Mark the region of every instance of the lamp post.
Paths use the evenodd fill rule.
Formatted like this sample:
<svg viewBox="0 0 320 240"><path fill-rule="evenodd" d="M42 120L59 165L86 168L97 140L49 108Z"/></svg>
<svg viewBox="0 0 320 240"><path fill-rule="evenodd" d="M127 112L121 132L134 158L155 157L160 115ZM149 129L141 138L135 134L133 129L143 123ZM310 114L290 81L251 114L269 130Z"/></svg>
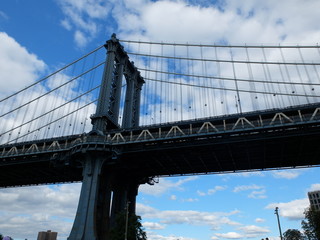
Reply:
<svg viewBox="0 0 320 240"><path fill-rule="evenodd" d="M126 216L125 231L125 240L127 240L128 225L128 220L129 206L130 202L128 201L126 205Z"/></svg>
<svg viewBox="0 0 320 240"><path fill-rule="evenodd" d="M282 236L281 228L280 223L278 211L278 207L275 208L275 213L277 216L278 225L280 234L280 239L282 240L283 239Z"/></svg>

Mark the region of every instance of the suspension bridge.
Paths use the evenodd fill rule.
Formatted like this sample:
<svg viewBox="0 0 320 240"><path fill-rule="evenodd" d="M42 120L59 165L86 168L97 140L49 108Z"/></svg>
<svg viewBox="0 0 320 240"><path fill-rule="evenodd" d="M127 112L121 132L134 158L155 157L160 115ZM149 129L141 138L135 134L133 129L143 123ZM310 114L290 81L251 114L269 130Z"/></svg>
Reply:
<svg viewBox="0 0 320 240"><path fill-rule="evenodd" d="M67 65L15 92L1 91L0 99L0 187L14 187L83 181L78 208L69 240L91 239L102 240L110 239L110 230L115 224L115 215L124 210L128 204L130 213L135 213L136 197L139 185L156 183L158 177L197 174L210 174L230 172L265 170L319 166L320 116L320 46L266 45L235 45L155 42L120 40L114 35L106 43Z"/></svg>

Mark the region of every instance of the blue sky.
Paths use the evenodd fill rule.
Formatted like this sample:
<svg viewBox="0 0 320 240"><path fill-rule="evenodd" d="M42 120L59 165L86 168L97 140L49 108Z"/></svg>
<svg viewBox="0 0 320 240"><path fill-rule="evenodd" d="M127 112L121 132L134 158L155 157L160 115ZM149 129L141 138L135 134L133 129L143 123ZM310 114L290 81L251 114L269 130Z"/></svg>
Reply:
<svg viewBox="0 0 320 240"><path fill-rule="evenodd" d="M239 44L307 44L314 45L319 42L320 32L318 11L320 4L319 0L284 0L256 1L252 0L238 1L186 1L113 0L109 1L89 0L50 0L44 1L0 0L0 97L19 89L102 44L115 32L120 39L177 42L215 43L220 42ZM290 228L300 228L300 223L303 218L303 210L308 206L307 191L320 189L319 168L313 168L259 172L163 178L154 186L141 185L138 199L137 212L142 218L149 240L257 239L265 238L278 239L279 234L274 208L279 207L281 225L283 231ZM38 232L50 229L59 232L58 236L59 240L67 239L75 215L81 184L65 184L61 185L0 189L0 233L11 236L15 239L36 239Z"/></svg>

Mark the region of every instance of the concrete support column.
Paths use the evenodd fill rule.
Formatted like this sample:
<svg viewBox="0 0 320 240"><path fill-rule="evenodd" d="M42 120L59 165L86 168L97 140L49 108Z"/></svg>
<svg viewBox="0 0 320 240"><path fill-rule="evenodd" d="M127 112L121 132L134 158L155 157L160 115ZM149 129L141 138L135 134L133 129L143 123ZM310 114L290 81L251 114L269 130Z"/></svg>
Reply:
<svg viewBox="0 0 320 240"><path fill-rule="evenodd" d="M139 184L134 182L130 184L128 190L128 202L130 202L129 207L129 214L136 214L136 196L137 198L138 192Z"/></svg>
<svg viewBox="0 0 320 240"><path fill-rule="evenodd" d="M110 226L111 228L115 226L115 223L116 215L121 212L125 211L126 207L127 207L127 203L129 203L129 214L135 214L136 212L136 197L138 193L138 190L139 184L136 178L128 176L126 177L124 173L117 173L117 175L114 179L113 189L113 193L110 222L111 220Z"/></svg>
<svg viewBox="0 0 320 240"><path fill-rule="evenodd" d="M113 188L112 208L111 211L111 218L113 221L116 217L116 214L124 210L126 206L127 200L127 191L126 187L123 182L119 184L117 183Z"/></svg>
<svg viewBox="0 0 320 240"><path fill-rule="evenodd" d="M75 220L68 240L85 240L89 239L94 240L98 240L97 236L96 225L96 207L99 182L99 178L101 167L103 163L103 159L99 158L95 159L92 155L86 154L83 171L83 181L79 201L78 208L76 214Z"/></svg>
<svg viewBox="0 0 320 240"><path fill-rule="evenodd" d="M129 214L135 214L136 204L136 197L138 192L139 182L135 177L129 175L126 171L116 170L103 163L109 160L102 156L98 156L94 154L86 153L84 162L83 175L83 180L76 217L68 240L109 240L110 229L114 228L117 214L124 211L128 202L129 202Z"/></svg>
<svg viewBox="0 0 320 240"><path fill-rule="evenodd" d="M96 226L98 239L108 239L110 227L110 211L111 203L112 189L111 187L112 177L108 170L103 168L102 169L99 180L99 186L97 199L96 214Z"/></svg>

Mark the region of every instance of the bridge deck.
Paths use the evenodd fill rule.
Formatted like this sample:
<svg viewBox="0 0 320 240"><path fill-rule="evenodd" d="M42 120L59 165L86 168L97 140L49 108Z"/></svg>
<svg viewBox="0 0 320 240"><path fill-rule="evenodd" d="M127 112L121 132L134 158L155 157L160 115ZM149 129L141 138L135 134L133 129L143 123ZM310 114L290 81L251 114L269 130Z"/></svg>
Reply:
<svg viewBox="0 0 320 240"><path fill-rule="evenodd" d="M193 174L200 174L243 171L315 166L320 165L320 150L317 145L320 140L320 104L312 105L235 115L155 126L149 126L126 130L122 129L111 131L107 136L79 135L0 146L0 187L16 186L37 184L82 181L82 167L80 163L84 153L91 152L98 152L113 157L108 159L110 167L129 169L137 176L163 176Z"/></svg>

